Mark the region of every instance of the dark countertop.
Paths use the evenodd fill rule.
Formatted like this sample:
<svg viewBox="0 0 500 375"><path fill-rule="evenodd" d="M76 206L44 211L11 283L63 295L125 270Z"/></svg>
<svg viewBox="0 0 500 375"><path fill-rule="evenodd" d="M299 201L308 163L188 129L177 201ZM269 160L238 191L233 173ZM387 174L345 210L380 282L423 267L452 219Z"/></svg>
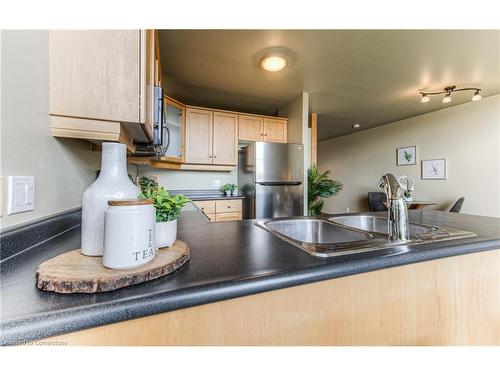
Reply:
<svg viewBox="0 0 500 375"><path fill-rule="evenodd" d="M194 201L209 200L223 200L240 199L244 199L245 197L240 195L230 196L224 196L220 195L222 196L193 196L189 197L190 199Z"/></svg>
<svg viewBox="0 0 500 375"><path fill-rule="evenodd" d="M187 242L191 247L191 260L183 267L171 275L145 283L106 293L66 295L40 291L35 287L35 270L40 263L61 253L80 247L80 227L74 227L59 235L8 258L1 262L1 339L3 344L12 344L56 335L173 310L317 281L341 277L396 266L457 255L500 248L500 219L466 215L430 210L410 211L410 221L467 230L479 234L476 238L410 246L408 252L385 257L360 254L348 257L320 258L311 256L253 224L253 221L210 223L197 211L184 211L179 221L178 238Z"/></svg>
<svg viewBox="0 0 500 375"><path fill-rule="evenodd" d="M217 189L198 189L194 190L171 190L170 193L174 195L180 194L184 195L194 201L207 200L216 200L239 199L243 199L246 197L237 193L233 196L225 196Z"/></svg>

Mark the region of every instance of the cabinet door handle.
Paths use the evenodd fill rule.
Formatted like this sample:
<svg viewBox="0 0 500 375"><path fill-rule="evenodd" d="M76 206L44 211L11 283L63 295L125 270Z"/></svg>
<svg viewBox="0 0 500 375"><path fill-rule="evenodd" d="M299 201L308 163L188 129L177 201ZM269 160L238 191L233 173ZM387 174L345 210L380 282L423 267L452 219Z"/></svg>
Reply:
<svg viewBox="0 0 500 375"><path fill-rule="evenodd" d="M216 158L216 155L214 155L213 158Z"/></svg>
<svg viewBox="0 0 500 375"><path fill-rule="evenodd" d="M209 155L209 158L212 158L212 155Z"/></svg>

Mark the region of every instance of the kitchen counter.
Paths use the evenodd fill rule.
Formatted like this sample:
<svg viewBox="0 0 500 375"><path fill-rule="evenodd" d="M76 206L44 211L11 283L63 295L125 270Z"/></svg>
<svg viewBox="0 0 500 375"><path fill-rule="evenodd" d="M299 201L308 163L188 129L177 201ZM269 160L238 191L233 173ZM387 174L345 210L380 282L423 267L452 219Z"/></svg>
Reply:
<svg viewBox="0 0 500 375"><path fill-rule="evenodd" d="M184 195L190 199L194 201L207 200L218 200L239 199L245 199L245 196L237 194L232 196L231 195L227 196L223 195L218 189L208 189L202 190L196 189L198 190L170 190L171 194L175 195L180 194Z"/></svg>
<svg viewBox="0 0 500 375"><path fill-rule="evenodd" d="M1 344L14 344L136 318L278 289L424 261L500 248L500 219L475 216L430 210L416 210L409 213L410 221L471 231L479 235L474 238L421 245L408 246L408 252L386 257L378 257L362 254L347 257L321 258L313 257L255 225L251 220L209 224L202 214L191 207L184 210L179 220L178 238L187 242L191 247L191 259L184 267L172 274L156 280L107 293L66 295L40 291L35 287L35 270L40 263L57 255L80 246L80 226L74 226L60 234L6 258L0 263L1 273Z"/></svg>

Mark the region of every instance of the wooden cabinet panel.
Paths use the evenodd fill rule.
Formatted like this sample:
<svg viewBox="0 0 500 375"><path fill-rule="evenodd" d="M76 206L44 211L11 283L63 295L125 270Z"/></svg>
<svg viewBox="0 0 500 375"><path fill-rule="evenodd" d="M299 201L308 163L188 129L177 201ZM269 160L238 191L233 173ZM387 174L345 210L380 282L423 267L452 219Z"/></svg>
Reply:
<svg viewBox="0 0 500 375"><path fill-rule="evenodd" d="M242 220L242 213L240 212L227 212L225 213L217 213L215 214L216 218L215 221L217 222L234 221L238 220Z"/></svg>
<svg viewBox="0 0 500 375"><path fill-rule="evenodd" d="M155 103L154 102L154 91L156 71L155 56L156 32L153 30L141 30L141 41L140 48L141 56L140 72L141 76L140 85L141 94L140 99L145 101L140 106L140 122L145 133L150 141L153 141L154 114Z"/></svg>
<svg viewBox="0 0 500 375"><path fill-rule="evenodd" d="M239 139L249 141L259 141L263 140L262 136L263 132L263 125L264 121L262 117L257 117L244 115L240 115L238 120L239 124Z"/></svg>
<svg viewBox="0 0 500 375"><path fill-rule="evenodd" d="M223 112L213 112L213 164L232 165L236 165L238 157L238 116L235 114Z"/></svg>
<svg viewBox="0 0 500 375"><path fill-rule="evenodd" d="M233 200L219 200L215 202L215 212L217 213L234 212L242 211L242 203L241 199L235 199Z"/></svg>
<svg viewBox="0 0 500 375"><path fill-rule="evenodd" d="M216 222L216 215L214 214L209 214L207 213L206 215L210 221L215 222Z"/></svg>
<svg viewBox="0 0 500 375"><path fill-rule="evenodd" d="M213 118L213 111L189 108L186 111L186 155L185 159L186 163L203 164L213 164L212 153Z"/></svg>
<svg viewBox="0 0 500 375"><path fill-rule="evenodd" d="M121 122L139 122L140 62L140 30L61 30L49 32L49 114Z"/></svg>
<svg viewBox="0 0 500 375"><path fill-rule="evenodd" d="M199 208L206 214L214 214L216 211L216 201L212 201L214 200L210 201L195 201L194 204Z"/></svg>
<svg viewBox="0 0 500 375"><path fill-rule="evenodd" d="M275 119L269 119L265 118L263 128L264 137L264 141L284 143L288 142L287 141L287 121L279 119L273 120Z"/></svg>
<svg viewBox="0 0 500 375"><path fill-rule="evenodd" d="M63 342L69 345L181 345L287 345L392 346L500 345L500 249L433 260L281 289L124 321L66 334L48 339L52 342Z"/></svg>

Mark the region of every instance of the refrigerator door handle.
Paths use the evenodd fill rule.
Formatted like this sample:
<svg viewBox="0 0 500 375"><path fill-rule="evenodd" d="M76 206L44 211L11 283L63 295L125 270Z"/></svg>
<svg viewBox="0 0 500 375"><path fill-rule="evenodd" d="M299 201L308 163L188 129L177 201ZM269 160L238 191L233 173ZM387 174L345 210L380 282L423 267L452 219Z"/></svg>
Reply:
<svg viewBox="0 0 500 375"><path fill-rule="evenodd" d="M291 182L256 182L256 184L258 184L262 186L297 186L302 184L302 182L300 181L293 181Z"/></svg>

